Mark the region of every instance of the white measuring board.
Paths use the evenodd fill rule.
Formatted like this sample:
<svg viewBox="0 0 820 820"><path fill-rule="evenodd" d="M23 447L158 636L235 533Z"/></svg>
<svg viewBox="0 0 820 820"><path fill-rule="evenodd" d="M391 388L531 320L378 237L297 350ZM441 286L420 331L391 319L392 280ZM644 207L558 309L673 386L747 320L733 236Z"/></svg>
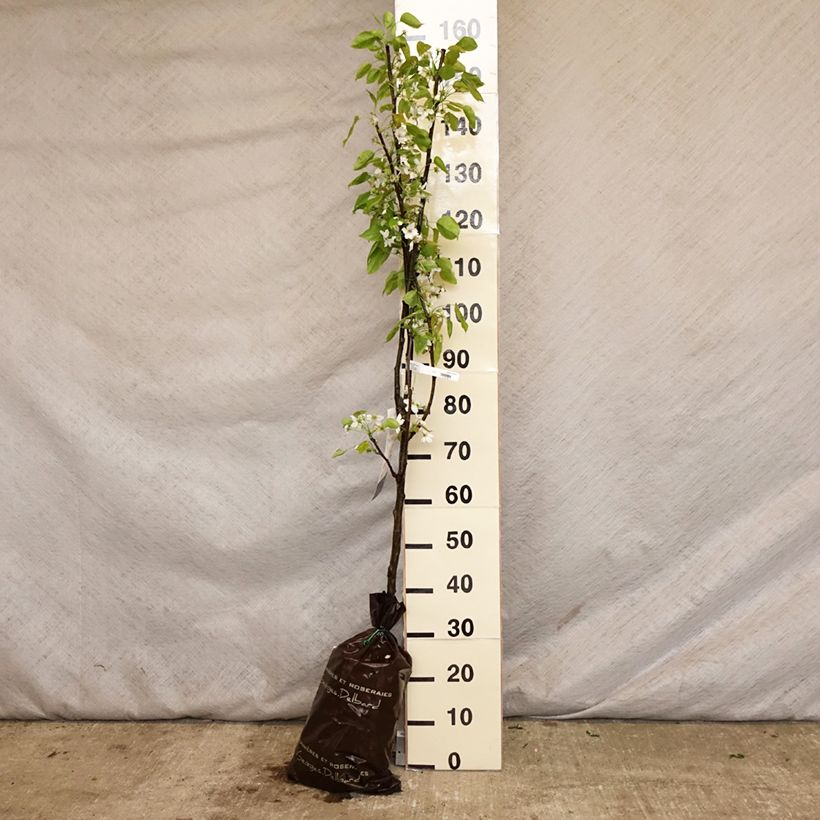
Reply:
<svg viewBox="0 0 820 820"><path fill-rule="evenodd" d="M471 324L466 334L456 324L439 365L460 373L459 381L438 380L429 422L435 441L424 445L418 436L411 441L405 512L405 638L413 663L406 699L406 763L411 768L490 770L501 769L501 653L497 349L499 208L498 189L497 0L396 0L396 18L408 10L423 23L422 29L406 29L411 42L422 38L433 47L447 47L466 34L476 40L479 48L462 56L462 62L483 80L481 103L464 94L479 119L473 132L464 120L455 132L438 125L434 148L448 166L448 173L431 174L431 199L427 211L431 223L447 211L463 226L458 241L441 243L444 252L452 258L459 283L445 294L446 301L460 303ZM427 395L429 376L416 375L415 396Z"/></svg>

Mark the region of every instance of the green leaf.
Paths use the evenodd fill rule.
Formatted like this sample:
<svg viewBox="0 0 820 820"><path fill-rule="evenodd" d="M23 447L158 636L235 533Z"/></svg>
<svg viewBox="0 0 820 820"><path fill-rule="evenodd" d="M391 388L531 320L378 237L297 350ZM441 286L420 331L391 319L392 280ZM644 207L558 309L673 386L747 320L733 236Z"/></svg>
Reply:
<svg viewBox="0 0 820 820"><path fill-rule="evenodd" d="M437 336L434 341L433 346L433 365L435 366L438 362L441 356L442 348L442 340L440 336Z"/></svg>
<svg viewBox="0 0 820 820"><path fill-rule="evenodd" d="M412 56L403 63L398 72L401 75L406 74L412 72L415 67L418 63L417 57Z"/></svg>
<svg viewBox="0 0 820 820"><path fill-rule="evenodd" d="M345 146L350 139L353 133L357 123L360 119L359 115L355 115L352 122L346 137L343 141L343 146Z"/></svg>
<svg viewBox="0 0 820 820"><path fill-rule="evenodd" d="M359 210L364 208L368 203L370 196L370 190L363 192L359 194L354 204L353 213L355 213Z"/></svg>
<svg viewBox="0 0 820 820"><path fill-rule="evenodd" d="M431 146L431 140L427 131L411 123L406 123L407 132L410 134L417 146L425 150Z"/></svg>
<svg viewBox="0 0 820 820"><path fill-rule="evenodd" d="M385 12L383 16L383 24L386 29L391 28L395 23L395 19L394 15L390 12Z"/></svg>
<svg viewBox="0 0 820 820"><path fill-rule="evenodd" d="M371 444L369 440L365 440L356 445L355 450L360 453L372 452L372 448Z"/></svg>
<svg viewBox="0 0 820 820"><path fill-rule="evenodd" d="M458 223L449 215L444 215L439 218L436 224L438 230L443 237L451 240L455 239L459 236L460 230Z"/></svg>
<svg viewBox="0 0 820 820"><path fill-rule="evenodd" d="M374 154L373 150L368 149L361 152L354 163L353 170L360 170L368 165Z"/></svg>
<svg viewBox="0 0 820 820"><path fill-rule="evenodd" d="M378 39L379 33L374 31L363 31L354 38L351 44L353 48L359 49L368 47Z"/></svg>
<svg viewBox="0 0 820 820"><path fill-rule="evenodd" d="M365 81L369 84L371 84L382 78L382 73L379 68L373 67L368 73Z"/></svg>
<svg viewBox="0 0 820 820"><path fill-rule="evenodd" d="M374 242L367 257L367 274L374 274L384 263L390 255L390 249L385 247L379 242Z"/></svg>
<svg viewBox="0 0 820 820"><path fill-rule="evenodd" d="M414 336L414 352L418 355L424 352L427 346L429 340L429 336L423 333L419 333Z"/></svg>
<svg viewBox="0 0 820 820"><path fill-rule="evenodd" d="M396 419L387 417L383 420L382 425L383 428L395 429L399 429L400 426Z"/></svg>
<svg viewBox="0 0 820 820"><path fill-rule="evenodd" d="M430 51L431 47L430 45L421 41L417 41L417 52L419 56L422 56L429 51Z"/></svg>
<svg viewBox="0 0 820 820"><path fill-rule="evenodd" d="M365 231L360 234L360 237L370 242L375 242L381 239L381 235L379 229L378 224L372 223Z"/></svg>
<svg viewBox="0 0 820 820"><path fill-rule="evenodd" d="M414 306L418 304L419 300L418 294L416 290L409 290L403 297L403 301L410 306Z"/></svg>
<svg viewBox="0 0 820 820"><path fill-rule="evenodd" d="M470 72L464 71L460 79L464 82L477 88L483 86L484 84L483 80L477 75Z"/></svg>
<svg viewBox="0 0 820 820"><path fill-rule="evenodd" d="M366 181L370 178L370 174L366 171L356 176L352 181L348 183L348 187L352 187L360 184Z"/></svg>
<svg viewBox="0 0 820 820"><path fill-rule="evenodd" d="M420 28L422 24L414 15L408 12L401 15L400 20L403 23L413 28Z"/></svg>
<svg viewBox="0 0 820 820"><path fill-rule="evenodd" d="M466 332L468 329L468 325L465 317L463 313L458 304L453 304L453 309L455 313L456 317L459 322L461 326L462 330Z"/></svg>
<svg viewBox="0 0 820 820"><path fill-rule="evenodd" d="M438 258L438 264L441 270L440 275L441 279L449 284L454 285L458 285L458 280L453 271L451 262L449 258Z"/></svg>
<svg viewBox="0 0 820 820"><path fill-rule="evenodd" d="M478 76L468 72L464 72L457 81L454 86L455 90L460 91L468 91L476 100L483 101L482 95L478 92L478 88L483 85L483 81Z"/></svg>
<svg viewBox="0 0 820 820"><path fill-rule="evenodd" d="M447 171L447 167L442 158L438 155L434 157L433 162L436 167L446 174Z"/></svg>
<svg viewBox="0 0 820 820"><path fill-rule="evenodd" d="M367 74L372 67L371 62L364 62L359 68L356 73L355 78L357 80L361 78Z"/></svg>
<svg viewBox="0 0 820 820"><path fill-rule="evenodd" d="M453 332L453 324L452 319L448 316L446 320L447 331L448 333L448 337L451 337Z"/></svg>
<svg viewBox="0 0 820 820"><path fill-rule="evenodd" d="M404 271L400 269L390 273L386 278L383 293L388 295L400 287L404 287Z"/></svg>
<svg viewBox="0 0 820 820"><path fill-rule="evenodd" d="M438 249L435 243L429 242L425 242L421 244L419 251L421 256L429 258L436 256Z"/></svg>
<svg viewBox="0 0 820 820"><path fill-rule="evenodd" d="M439 75L442 79L447 80L451 79L455 76L456 72L455 68L451 65L443 64L439 70Z"/></svg>
<svg viewBox="0 0 820 820"><path fill-rule="evenodd" d="M473 38L468 36L464 36L457 41L456 45L463 51L474 51L477 47L477 42Z"/></svg>
<svg viewBox="0 0 820 820"><path fill-rule="evenodd" d="M345 454L347 451L346 449L337 448L335 452L333 453L332 458L336 458L341 456Z"/></svg>
<svg viewBox="0 0 820 820"><path fill-rule="evenodd" d="M462 104L461 108L468 122L470 129L475 130L476 126L476 116L473 108L466 104Z"/></svg>
<svg viewBox="0 0 820 820"><path fill-rule="evenodd" d="M386 341L388 342L392 340L400 328L401 322L397 322L389 331L386 337Z"/></svg>

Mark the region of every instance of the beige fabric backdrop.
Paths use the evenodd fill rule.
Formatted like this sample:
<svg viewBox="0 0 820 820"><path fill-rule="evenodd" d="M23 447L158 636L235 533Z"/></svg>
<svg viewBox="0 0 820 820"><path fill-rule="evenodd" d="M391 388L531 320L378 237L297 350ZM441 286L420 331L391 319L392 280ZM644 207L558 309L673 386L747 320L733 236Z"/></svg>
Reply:
<svg viewBox="0 0 820 820"><path fill-rule="evenodd" d="M385 406L390 386L384 298L362 272L364 248L345 185L355 147L339 144L363 97L350 80L359 57L346 44L380 6L368 0L157 2L0 0L0 456L0 713L5 716L274 718L304 715L330 645L366 623L366 594L380 585L389 528L387 496L370 504L375 464L327 459L343 438L336 421L355 405ZM502 253L501 372L506 711L550 715L739 718L820 717L820 422L820 162L820 5L814 0L552 0L507 2L501 5Z"/></svg>

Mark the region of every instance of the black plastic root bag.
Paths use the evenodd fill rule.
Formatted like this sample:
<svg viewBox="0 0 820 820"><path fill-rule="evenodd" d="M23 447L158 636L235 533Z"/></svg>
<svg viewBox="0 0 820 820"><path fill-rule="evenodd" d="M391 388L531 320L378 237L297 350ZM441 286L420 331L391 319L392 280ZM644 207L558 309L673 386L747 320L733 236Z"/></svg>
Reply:
<svg viewBox="0 0 820 820"><path fill-rule="evenodd" d="M404 613L404 605L386 592L370 594L370 611L373 628L361 632L336 646L331 653L293 757L286 771L289 778L302 784L332 792L356 792L388 795L401 790L401 781L389 770L389 758L406 683L411 669L411 656L401 648L390 631Z"/></svg>

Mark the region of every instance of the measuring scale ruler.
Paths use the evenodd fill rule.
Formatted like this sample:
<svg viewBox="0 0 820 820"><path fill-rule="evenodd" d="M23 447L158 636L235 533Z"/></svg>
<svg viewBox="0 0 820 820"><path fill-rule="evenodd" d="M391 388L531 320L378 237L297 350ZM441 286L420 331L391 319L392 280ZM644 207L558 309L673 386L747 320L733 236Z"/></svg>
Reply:
<svg viewBox="0 0 820 820"><path fill-rule="evenodd" d="M404 761L410 769L491 770L501 769L501 655L497 342L499 200L498 193L497 0L396 0L395 18L410 10L424 25L418 29L405 28L411 45L420 38L435 48L449 46L465 35L475 38L479 48L462 54L462 62L482 79L482 103L460 94L475 110L478 122L472 131L464 118L455 131L438 124L433 150L447 164L447 172L431 173L430 223L449 212L462 228L458 240L441 242L443 253L451 258L459 285L449 287L445 299L459 303L470 324L465 334L456 323L438 366L458 375L457 381L438 378L433 408L427 421L435 436L432 444L423 444L417 435L410 444L404 519L405 547L405 640L414 664L407 687ZM415 373L414 396L427 396L430 376Z"/></svg>

